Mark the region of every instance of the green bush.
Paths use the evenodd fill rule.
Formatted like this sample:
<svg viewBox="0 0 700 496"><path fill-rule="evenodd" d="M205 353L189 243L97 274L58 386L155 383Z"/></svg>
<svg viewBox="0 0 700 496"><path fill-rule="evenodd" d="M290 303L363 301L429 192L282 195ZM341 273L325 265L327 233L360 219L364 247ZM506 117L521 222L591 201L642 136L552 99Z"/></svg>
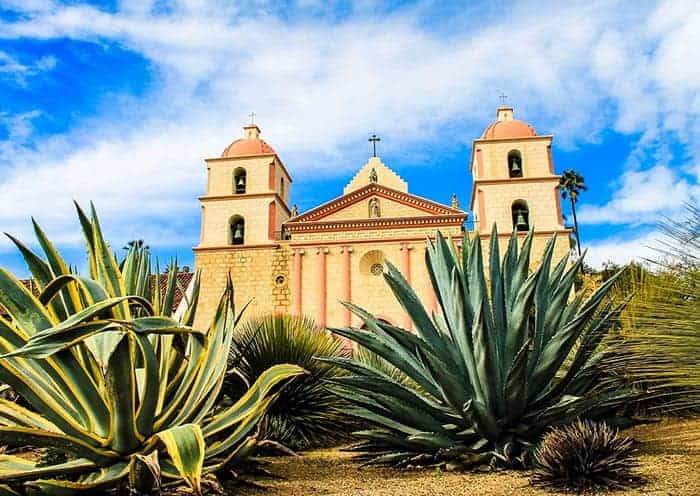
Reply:
<svg viewBox="0 0 700 496"><path fill-rule="evenodd" d="M286 380L304 372L294 365L280 365L265 372L236 403L223 409L214 404L226 371L226 359L236 319L230 278L211 325L206 331L192 328L198 293L198 279L181 320L172 317L177 268L173 265L165 294L153 282L149 250L134 244L120 265L104 238L95 212L90 219L78 208L86 240L90 278L74 274L38 225L34 226L45 260L13 238L29 267L40 294L36 296L8 271L0 268L0 303L9 317L0 317L0 380L11 386L31 408L0 398L0 441L13 447L34 446L53 448L51 455L38 463L19 456L0 455L0 494L32 493L51 494L102 493L124 484L139 492L150 492L162 478L165 485L185 482L199 495L202 476L211 473L230 475L256 445L257 439L251 432L275 398L275 389ZM67 453L65 460L57 452Z"/></svg>
<svg viewBox="0 0 700 496"><path fill-rule="evenodd" d="M531 481L533 485L547 487L552 489L585 492L627 488L638 484L642 481L635 471L638 466L635 456L634 442L631 438L622 436L615 430L606 424L584 420L579 420L569 425L554 427L543 439L534 453L534 473Z"/></svg>
<svg viewBox="0 0 700 496"><path fill-rule="evenodd" d="M632 289L633 296L620 316L620 331L611 342L603 365L611 374L611 380L622 387L630 385L640 391L639 400L627 406L640 412L653 415L666 414L696 414L700 412L700 293L700 208L688 205L686 217L679 220L668 220L661 224L662 237L658 240L656 257L649 261L653 271L631 271L627 283ZM613 291L613 297L621 301L625 296L617 286Z"/></svg>
<svg viewBox="0 0 700 496"><path fill-rule="evenodd" d="M629 390L606 391L599 388L601 354L597 352L601 341L613 325L624 305L600 304L617 277L613 277L586 300L580 295L572 297L572 287L582 259L570 266L566 257L552 268L554 237L547 245L536 269L530 273L533 232L528 233L519 249L518 235L514 232L502 259L500 254L495 227L491 235L489 269L485 272L480 237L463 238L460 250L437 233L436 243L429 243L426 258L427 267L441 310L433 319L399 271L390 262L384 276L391 290L413 321L415 334L386 323L353 304L346 304L364 322L366 329L346 328L332 330L377 354L419 386L412 388L381 369L354 359L338 358L325 360L347 369L350 375L331 379L337 393L355 405L351 413L376 427L355 433L362 440L354 449L366 463L405 466L451 463L473 463L496 462L508 465L522 465L544 432L552 423L567 423L584 414L593 417L610 415L611 408L629 398Z"/></svg>
<svg viewBox="0 0 700 496"><path fill-rule="evenodd" d="M229 366L237 369L240 374L228 375L224 390L232 398L237 398L242 392L241 387L256 380L267 368L282 363L296 364L310 372L284 389L265 415L261 423L261 433L267 439L278 442L294 450L301 450L330 445L346 438L353 425L352 419L344 413L348 403L330 392L325 381L344 374L344 370L337 366L321 362L316 358L333 358L350 356L341 339L318 327L314 321L309 318L278 314L255 318L245 323L236 331L229 356Z"/></svg>

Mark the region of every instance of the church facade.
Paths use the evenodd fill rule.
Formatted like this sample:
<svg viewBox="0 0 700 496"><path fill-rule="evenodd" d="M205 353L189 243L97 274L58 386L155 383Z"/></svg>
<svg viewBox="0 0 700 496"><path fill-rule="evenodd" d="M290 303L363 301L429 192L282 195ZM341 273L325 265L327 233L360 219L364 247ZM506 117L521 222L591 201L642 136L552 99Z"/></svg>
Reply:
<svg viewBox="0 0 700 496"><path fill-rule="evenodd" d="M438 308L424 263L426 237L434 237L437 230L458 239L463 236L468 213L461 209L454 198L450 206L411 194L406 182L376 156L371 157L335 199L300 214L289 204L292 175L272 147L260 137L260 127L252 123L244 128L244 136L230 144L219 157L205 160L208 177L206 194L200 197L202 221L200 243L194 248L196 269L202 274L197 326L206 324L212 317L230 271L234 284L237 309L252 299L246 314L285 313L313 316L321 327L360 325L356 318L339 301L351 301L389 322L410 329L412 325L381 276L386 259L398 267L430 310ZM533 261L538 259L548 239L557 233L556 260L569 254L569 231L564 227L559 198L559 176L555 175L551 151L552 135L538 135L532 126L514 118L512 107L503 106L497 109L497 117L473 143L470 164L473 181L470 206L475 228L469 235L479 232L486 251L494 222L499 228L499 242L504 248L514 228L523 238L532 225L535 233Z"/></svg>

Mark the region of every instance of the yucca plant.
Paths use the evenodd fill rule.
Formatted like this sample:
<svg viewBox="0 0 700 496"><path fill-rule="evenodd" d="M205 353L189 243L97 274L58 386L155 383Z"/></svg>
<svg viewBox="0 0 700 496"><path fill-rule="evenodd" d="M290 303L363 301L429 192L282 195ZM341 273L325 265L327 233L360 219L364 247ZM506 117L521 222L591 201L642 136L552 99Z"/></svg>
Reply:
<svg viewBox="0 0 700 496"><path fill-rule="evenodd" d="M282 391L277 400L267 411L261 422L261 433L266 439L278 442L293 450L302 450L334 444L347 437L357 423L343 412L350 404L331 392L325 380L345 374L344 370L334 365L318 361L317 358L348 357L349 353L345 348L342 340L317 325L313 319L283 314L257 316L243 323L234 334L228 365L238 370L244 381L239 381L239 375L230 374L224 385L225 393L234 399L244 392L245 384L254 382L268 368L277 364L290 363L304 368L309 374L296 380Z"/></svg>
<svg viewBox="0 0 700 496"><path fill-rule="evenodd" d="M230 279L208 331L192 329L200 280L196 279L188 308L179 321L171 316L177 267L171 267L171 277L164 295L153 281L148 253L143 247L133 246L120 265L105 241L94 208L90 219L78 206L78 214L86 239L90 278L73 273L36 222L35 231L46 261L12 237L27 263L40 292L37 297L9 272L0 268L0 303L10 317L0 317L0 381L12 386L31 408L0 399L0 442L12 446L52 447L69 455L68 462L39 464L18 456L0 455L0 494L38 493L55 494L101 493L111 488L128 486L144 493L160 483L186 483L198 494L203 474L230 471L254 446L257 438L249 435L276 396L275 386L303 372L298 366L283 365L267 370L233 406L218 409L215 402L226 372L226 357L237 318L234 314L233 291Z"/></svg>
<svg viewBox="0 0 700 496"><path fill-rule="evenodd" d="M328 359L352 373L332 380L339 394L356 405L351 413L378 426L355 434L364 441L353 448L366 463L404 466L449 463L499 462L505 464L522 464L544 431L553 424L567 423L580 415L597 415L628 396L626 391L609 392L596 390L600 355L596 350L624 306L607 304L598 310L615 276L587 299L572 295L572 286L583 259L569 266L567 257L552 266L555 237L548 242L538 268L530 273L533 233L529 232L518 249L518 236L514 232L501 261L496 228L491 234L489 268L485 273L480 237L464 236L460 249L437 232L436 241L428 244L426 264L441 311L432 318L406 280L390 262L383 277L413 322L415 334L381 321L356 305L346 304L365 324L366 329L342 328L332 330L374 352L408 376L420 389L408 387L376 368L351 359Z"/></svg>
<svg viewBox="0 0 700 496"><path fill-rule="evenodd" d="M534 453L534 472L531 481L533 485L547 487L552 489L585 492L618 489L622 489L640 484L642 480L635 470L638 466L635 456L634 439L622 435L615 429L603 422L595 422L587 420L578 420L569 425L555 427L546 434Z"/></svg>

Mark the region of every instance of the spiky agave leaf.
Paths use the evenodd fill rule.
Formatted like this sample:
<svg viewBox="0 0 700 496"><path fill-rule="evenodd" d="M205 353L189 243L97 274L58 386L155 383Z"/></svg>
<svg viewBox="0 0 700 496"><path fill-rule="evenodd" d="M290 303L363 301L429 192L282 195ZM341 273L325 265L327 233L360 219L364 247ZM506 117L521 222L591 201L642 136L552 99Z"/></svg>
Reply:
<svg viewBox="0 0 700 496"><path fill-rule="evenodd" d="M34 445L52 447L75 457L66 463L50 463L40 467L9 457L0 457L0 490L10 494L15 490L56 494L105 491L134 473L134 460L151 460L153 466L162 465L162 476L172 481L184 481L198 492L202 474L239 461L255 442L249 435L273 400L279 385L304 371L298 367L281 365L268 370L239 403L221 411L213 408L226 372L226 357L236 321L230 277L214 319L207 332L190 328L193 311L185 311L181 322L171 317L175 280L171 277L161 301L160 289L151 285L154 278L147 252L130 250L125 261L119 264L104 239L94 209L90 219L79 208L79 216L87 240L91 278L73 274L37 223L35 228L47 262L16 241L40 287L38 298L10 273L0 268L0 303L8 317L0 317L0 380L12 386L35 411L7 401L0 401L0 440L12 446ZM198 275L189 301L197 302ZM183 341L181 348L173 345L175 338Z"/></svg>
<svg viewBox="0 0 700 496"><path fill-rule="evenodd" d="M347 306L365 322L365 329L345 328L332 330L337 334L350 339L375 354L410 380L412 388L374 367L354 360L332 359L326 360L347 369L351 374L334 381L337 392L357 406L351 413L379 427L358 434L364 441L355 448L368 463L407 465L428 464L458 459L468 462L488 456L503 463L521 463L550 423L566 422L589 412L598 412L629 396L627 391L612 393L596 390L598 346L617 318L623 306L599 308L615 277L585 300L571 296L574 281L582 259L568 267L566 258L552 267L555 238L549 240L538 268L531 272L532 231L521 241L514 232L501 260L497 242L498 235L495 226L491 236L488 276L484 267L481 238L465 235L459 250L438 232L435 241L428 244L426 264L441 311L431 318L406 280L390 262L384 276L394 295L413 321L415 334L385 323L352 304Z"/></svg>

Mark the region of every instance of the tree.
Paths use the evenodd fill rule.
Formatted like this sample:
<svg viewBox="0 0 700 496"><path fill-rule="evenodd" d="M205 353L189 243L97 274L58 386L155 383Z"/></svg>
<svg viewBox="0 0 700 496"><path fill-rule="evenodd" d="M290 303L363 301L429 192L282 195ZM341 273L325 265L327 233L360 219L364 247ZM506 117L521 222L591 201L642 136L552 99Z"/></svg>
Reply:
<svg viewBox="0 0 700 496"><path fill-rule="evenodd" d="M578 199L580 192L587 190L583 177L579 173L572 169L568 169L561 175L559 184L562 198L565 199L570 198L572 212L574 223L574 231L576 238L578 255L581 256L581 247L578 223L577 220L575 205Z"/></svg>

